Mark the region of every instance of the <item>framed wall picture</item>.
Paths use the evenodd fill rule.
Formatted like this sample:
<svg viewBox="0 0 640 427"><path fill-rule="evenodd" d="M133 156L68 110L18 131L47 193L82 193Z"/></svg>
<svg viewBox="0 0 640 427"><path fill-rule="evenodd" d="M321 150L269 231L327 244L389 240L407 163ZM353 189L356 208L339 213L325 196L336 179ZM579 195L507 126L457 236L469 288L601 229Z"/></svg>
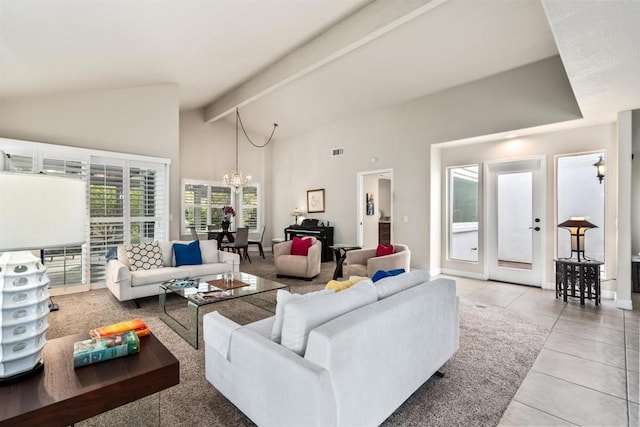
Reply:
<svg viewBox="0 0 640 427"><path fill-rule="evenodd" d="M325 212L325 189L317 189L315 190L307 190L307 212L312 213Z"/></svg>

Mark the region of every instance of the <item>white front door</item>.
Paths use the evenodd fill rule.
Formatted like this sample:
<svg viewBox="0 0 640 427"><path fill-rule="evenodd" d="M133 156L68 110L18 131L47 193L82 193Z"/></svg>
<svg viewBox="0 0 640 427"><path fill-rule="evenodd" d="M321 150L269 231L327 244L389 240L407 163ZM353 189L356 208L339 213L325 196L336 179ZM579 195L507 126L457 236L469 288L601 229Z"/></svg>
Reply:
<svg viewBox="0 0 640 427"><path fill-rule="evenodd" d="M503 162L493 162L485 164L486 188L486 205L487 237L486 242L488 279L528 285L541 286L544 271L543 252L544 220L542 216L544 211L543 202L543 158Z"/></svg>

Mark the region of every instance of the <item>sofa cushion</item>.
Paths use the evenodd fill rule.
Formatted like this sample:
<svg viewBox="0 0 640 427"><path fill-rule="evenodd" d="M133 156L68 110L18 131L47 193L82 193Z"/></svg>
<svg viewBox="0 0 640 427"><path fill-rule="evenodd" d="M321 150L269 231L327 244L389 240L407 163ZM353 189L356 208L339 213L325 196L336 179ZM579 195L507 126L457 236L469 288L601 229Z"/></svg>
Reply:
<svg viewBox="0 0 640 427"><path fill-rule="evenodd" d="M221 262L219 261L217 241L214 239L209 240L200 240L200 248L202 259L202 264L211 264Z"/></svg>
<svg viewBox="0 0 640 427"><path fill-rule="evenodd" d="M174 262L173 247L174 242L170 241L163 241L159 242L160 249L161 248L164 266L168 267L170 266L174 266Z"/></svg>
<svg viewBox="0 0 640 427"><path fill-rule="evenodd" d="M176 243L173 245L173 249L175 256L175 266L178 267L184 265L198 265L202 264L202 258L198 239L188 244L182 244Z"/></svg>
<svg viewBox="0 0 640 427"><path fill-rule="evenodd" d="M396 276L400 274L405 272L404 268L399 268L401 269L395 269L387 271L383 270L379 270L375 272L371 279L374 283L380 280L381 279L388 277Z"/></svg>
<svg viewBox="0 0 640 427"><path fill-rule="evenodd" d="M404 290L422 283L430 281L430 273L426 270L415 270L413 271L407 272L394 276L388 277L378 280L375 284L376 292L377 290L378 299L383 299Z"/></svg>
<svg viewBox="0 0 640 427"><path fill-rule="evenodd" d="M152 284L157 284L165 282L172 279L184 279L184 272L172 267L163 267L165 268L160 268L148 270L139 270L131 272L131 287L142 286Z"/></svg>
<svg viewBox="0 0 640 427"><path fill-rule="evenodd" d="M325 289L332 289L336 291L334 292L339 292L346 289L363 280L367 279L367 277L352 276L347 280L341 281L333 280L329 281L325 287Z"/></svg>
<svg viewBox="0 0 640 427"><path fill-rule="evenodd" d="M386 246L381 244L378 244L376 251L376 257L384 256L393 254L394 252L394 247L395 246L391 245Z"/></svg>
<svg viewBox="0 0 640 427"><path fill-rule="evenodd" d="M318 326L328 321L360 307L377 301L375 285L369 280L365 280L354 285L345 291L333 294L320 295L309 299L298 299L287 303L284 308L284 317L283 321L281 345L303 356L306 349L309 332Z"/></svg>
<svg viewBox="0 0 640 427"><path fill-rule="evenodd" d="M291 255L308 256L308 249L312 246L313 242L311 238L304 238L302 239L298 237L294 237L292 241L291 251Z"/></svg>
<svg viewBox="0 0 640 427"><path fill-rule="evenodd" d="M284 309L286 304L291 301L304 298L305 299L309 299L324 294L333 293L336 291L332 290L323 290L302 294L293 294L285 290L278 290L276 296L276 308L273 325L272 324L271 338L274 342L279 343L281 342L282 329L284 317Z"/></svg>
<svg viewBox="0 0 640 427"><path fill-rule="evenodd" d="M183 265L175 268L181 272L181 277L186 278L201 278L206 276L217 275L232 271L233 264L223 263L214 263L210 264L190 265ZM212 280L211 278L206 280Z"/></svg>
<svg viewBox="0 0 640 427"><path fill-rule="evenodd" d="M161 249L158 242L152 242L150 243L128 244L124 246L128 258L130 271L157 269L164 266Z"/></svg>

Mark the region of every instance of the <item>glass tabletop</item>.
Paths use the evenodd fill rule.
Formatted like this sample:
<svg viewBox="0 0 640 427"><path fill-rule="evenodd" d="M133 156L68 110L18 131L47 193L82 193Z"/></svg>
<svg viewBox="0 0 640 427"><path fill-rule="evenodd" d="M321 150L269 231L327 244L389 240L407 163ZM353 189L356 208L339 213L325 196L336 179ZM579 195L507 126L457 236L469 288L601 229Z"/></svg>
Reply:
<svg viewBox="0 0 640 427"><path fill-rule="evenodd" d="M354 244L335 244L330 246L331 249L359 249L362 247L361 246Z"/></svg>
<svg viewBox="0 0 640 427"><path fill-rule="evenodd" d="M248 296L279 289L288 289L287 285L246 273L238 272L233 274L233 284L231 288L225 288L223 278L223 274L217 275L215 279L208 281L201 281L193 283L191 286L179 287L168 282L161 285L161 286L199 306L236 298Z"/></svg>

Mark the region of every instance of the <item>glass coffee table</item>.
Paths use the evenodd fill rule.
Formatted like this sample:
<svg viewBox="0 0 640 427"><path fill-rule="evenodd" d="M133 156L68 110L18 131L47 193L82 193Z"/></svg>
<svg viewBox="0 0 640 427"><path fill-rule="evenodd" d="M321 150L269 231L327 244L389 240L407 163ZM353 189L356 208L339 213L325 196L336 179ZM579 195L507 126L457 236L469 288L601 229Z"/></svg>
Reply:
<svg viewBox="0 0 640 427"><path fill-rule="evenodd" d="M191 281L172 281L161 284L159 297L160 313L159 318L196 349L198 349L199 327L199 313L200 307L211 304L218 303L238 298L244 298L245 301L265 309L259 298L253 298L255 295L280 289L289 289L289 286L267 279L255 276L247 273L238 272L233 274L233 282L230 286L226 286L222 274L218 275L215 279L207 282ZM170 313L167 304L167 298L168 294L175 294L185 299L187 304L186 322L180 320Z"/></svg>

